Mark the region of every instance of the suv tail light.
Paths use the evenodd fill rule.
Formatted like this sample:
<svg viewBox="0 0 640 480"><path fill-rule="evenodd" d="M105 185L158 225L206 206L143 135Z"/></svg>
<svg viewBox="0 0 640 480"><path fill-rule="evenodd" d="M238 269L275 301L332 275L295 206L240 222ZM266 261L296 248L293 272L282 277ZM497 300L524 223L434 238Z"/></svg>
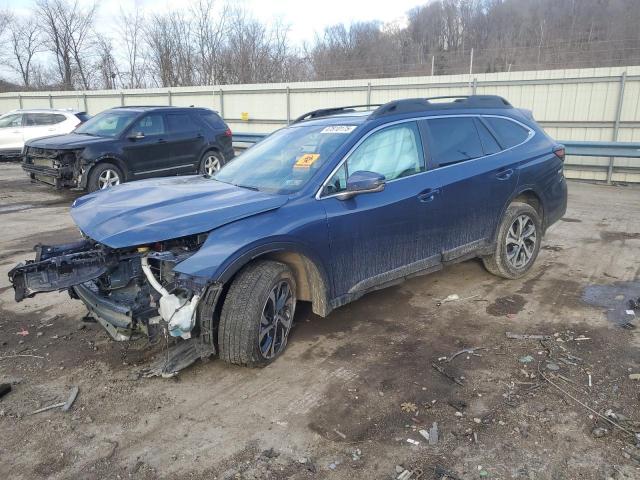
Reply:
<svg viewBox="0 0 640 480"><path fill-rule="evenodd" d="M230 128L227 128L224 133L224 136L228 137L232 137L232 132Z"/></svg>
<svg viewBox="0 0 640 480"><path fill-rule="evenodd" d="M563 147L558 147L554 149L553 152L558 158L564 162L565 158L565 148Z"/></svg>

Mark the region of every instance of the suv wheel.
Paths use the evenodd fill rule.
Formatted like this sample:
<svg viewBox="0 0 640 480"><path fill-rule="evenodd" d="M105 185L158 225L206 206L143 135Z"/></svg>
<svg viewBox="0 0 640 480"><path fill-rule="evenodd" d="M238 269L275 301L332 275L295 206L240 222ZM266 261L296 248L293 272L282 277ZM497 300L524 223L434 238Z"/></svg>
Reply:
<svg viewBox="0 0 640 480"><path fill-rule="evenodd" d="M106 163L100 163L91 170L87 185L89 192L93 192L99 190L101 190L123 183L124 179L122 172L118 167L110 163L104 162Z"/></svg>
<svg viewBox="0 0 640 480"><path fill-rule="evenodd" d="M218 342L220 353L220 358L229 363L250 366L264 366L272 362L285 350L289 333L293 322L296 303L296 284L291 270L284 264L273 261L258 261L244 268L237 276L230 287L223 305L218 332Z"/></svg>
<svg viewBox="0 0 640 480"><path fill-rule="evenodd" d="M542 238L542 222L539 214L531 205L514 201L508 208L504 215L498 231L495 253L489 256L483 257L484 266L492 274L509 279L515 279L523 276L529 271L538 255Z"/></svg>
<svg viewBox="0 0 640 480"><path fill-rule="evenodd" d="M207 151L204 155L200 162L199 173L204 174L210 176L220 170L224 164L224 159L220 153L215 151Z"/></svg>

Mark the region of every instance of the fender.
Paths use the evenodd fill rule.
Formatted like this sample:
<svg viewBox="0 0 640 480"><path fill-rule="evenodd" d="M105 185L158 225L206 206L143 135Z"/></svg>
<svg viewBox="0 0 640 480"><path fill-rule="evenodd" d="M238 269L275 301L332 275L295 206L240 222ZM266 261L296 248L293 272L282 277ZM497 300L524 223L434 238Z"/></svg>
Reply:
<svg viewBox="0 0 640 480"><path fill-rule="evenodd" d="M131 174L124 161L120 156L112 152L101 154L101 155L95 159L85 160L86 169L82 177L80 187L85 188L89 177L93 168L100 163L105 162L113 163L120 168L123 173L125 181L129 181L131 177Z"/></svg>
<svg viewBox="0 0 640 480"><path fill-rule="evenodd" d="M502 219L508 207L514 200L516 198L526 192L531 192L536 195L540 202L540 207L542 210L543 226L543 230L545 225L545 209L543 197L540 191L535 185L531 184L527 184L523 185L518 185L514 191L503 206L501 210L499 218ZM496 230L492 233L491 242L495 244L498 231L500 226L500 222L498 222Z"/></svg>

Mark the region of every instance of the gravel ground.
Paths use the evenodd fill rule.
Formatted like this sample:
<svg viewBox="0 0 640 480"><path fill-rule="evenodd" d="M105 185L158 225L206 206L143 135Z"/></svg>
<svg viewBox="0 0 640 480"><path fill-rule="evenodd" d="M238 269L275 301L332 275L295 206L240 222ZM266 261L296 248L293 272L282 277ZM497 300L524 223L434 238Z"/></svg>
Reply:
<svg viewBox="0 0 640 480"><path fill-rule="evenodd" d="M44 294L16 305L5 273L18 262L33 257L33 244L61 242L77 235L67 209L76 195L29 183L17 164L3 163L0 172L0 382L13 382L13 390L0 400L0 478L174 479L393 479L407 468L406 478L513 479L640 479L640 448L634 446L633 432L640 431L640 382L629 377L640 370L640 321L623 308L629 298L640 296L640 188L570 183L568 216L550 229L534 270L523 280L507 281L490 276L475 259L366 296L323 319L313 315L307 305L299 307L287 354L265 369L240 368L215 360L194 365L174 379L139 379L137 373L152 355L143 343L113 343L96 324L82 322L83 306L63 293ZM81 391L70 412L55 410L29 415L38 408L65 400L74 385ZM436 422L439 440L431 444L419 431L432 429ZM506 333L546 335L546 339L510 339ZM460 300L441 302L454 293Z"/></svg>

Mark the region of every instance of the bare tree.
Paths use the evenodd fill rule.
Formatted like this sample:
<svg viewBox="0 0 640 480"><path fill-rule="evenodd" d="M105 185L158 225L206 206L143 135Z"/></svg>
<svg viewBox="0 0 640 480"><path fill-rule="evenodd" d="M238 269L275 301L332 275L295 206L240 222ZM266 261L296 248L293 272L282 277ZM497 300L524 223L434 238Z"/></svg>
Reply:
<svg viewBox="0 0 640 480"><path fill-rule="evenodd" d="M198 58L197 62L198 82L202 85L211 85L221 81L223 77L223 68L222 61L225 38L228 31L228 19L230 10L228 6L224 5L219 13L214 11L215 2L211 0L199 0L192 9L194 20L193 32L196 50Z"/></svg>
<svg viewBox="0 0 640 480"><path fill-rule="evenodd" d="M97 54L98 58L95 68L99 72L101 88L109 89L115 89L117 85L117 81L119 76L118 67L113 54L113 47L110 39L98 34L94 48Z"/></svg>
<svg viewBox="0 0 640 480"><path fill-rule="evenodd" d="M73 89L76 83L86 89L90 86L89 71L88 67L90 52L92 30L96 9L96 3L87 9L83 9L77 0L72 3L62 0L36 0L36 8L46 39L45 45L54 55L62 88Z"/></svg>
<svg viewBox="0 0 640 480"><path fill-rule="evenodd" d="M121 8L118 21L120 38L124 44L125 71L122 74L126 86L130 88L139 88L145 85L146 70L145 59L143 53L143 47L144 25L145 19L140 9L136 7L132 12L127 12Z"/></svg>
<svg viewBox="0 0 640 480"><path fill-rule="evenodd" d="M43 39L40 33L40 28L34 16L21 19L16 17L11 23L8 28L8 42L11 52L9 57L6 61L7 65L20 75L23 85L27 88L31 87L34 68L33 60L35 55L43 49Z"/></svg>

